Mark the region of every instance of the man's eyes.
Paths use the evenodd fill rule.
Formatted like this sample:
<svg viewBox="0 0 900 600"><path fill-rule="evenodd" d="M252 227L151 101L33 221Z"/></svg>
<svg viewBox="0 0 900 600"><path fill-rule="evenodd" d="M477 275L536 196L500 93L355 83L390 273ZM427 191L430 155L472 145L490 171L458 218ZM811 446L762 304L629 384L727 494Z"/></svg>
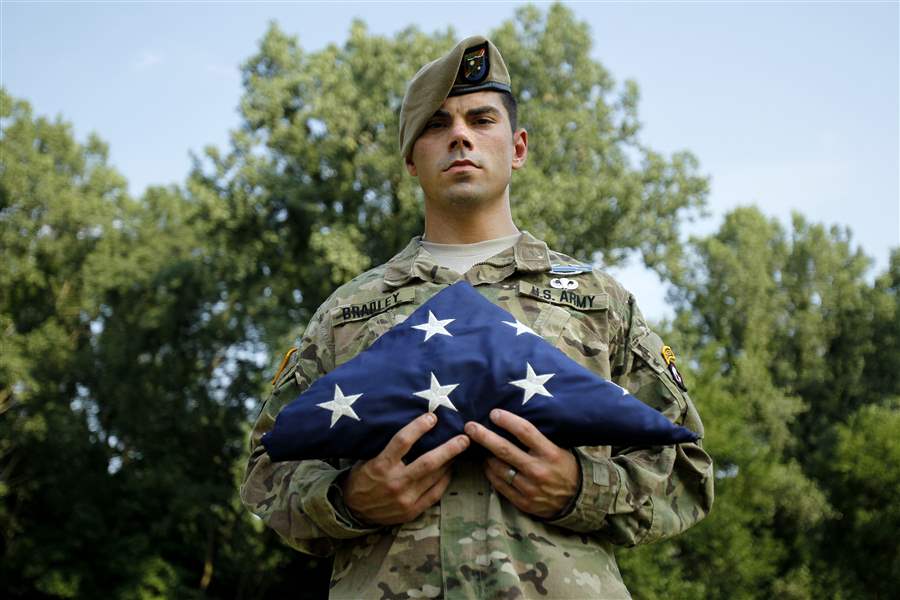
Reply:
<svg viewBox="0 0 900 600"><path fill-rule="evenodd" d="M491 125L496 121L492 118L488 117L479 117L473 120L474 125ZM444 127L449 124L445 121L431 121L426 124L426 129L436 129Z"/></svg>

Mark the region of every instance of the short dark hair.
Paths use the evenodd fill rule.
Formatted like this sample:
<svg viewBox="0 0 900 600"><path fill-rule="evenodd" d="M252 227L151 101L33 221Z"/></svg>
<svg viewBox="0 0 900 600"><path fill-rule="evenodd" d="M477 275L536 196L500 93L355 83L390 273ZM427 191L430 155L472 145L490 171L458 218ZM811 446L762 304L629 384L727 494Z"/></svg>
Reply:
<svg viewBox="0 0 900 600"><path fill-rule="evenodd" d="M517 129L517 102L514 96L510 92L503 91L498 92L501 96L502 103L507 112L510 123L511 131L513 134Z"/></svg>

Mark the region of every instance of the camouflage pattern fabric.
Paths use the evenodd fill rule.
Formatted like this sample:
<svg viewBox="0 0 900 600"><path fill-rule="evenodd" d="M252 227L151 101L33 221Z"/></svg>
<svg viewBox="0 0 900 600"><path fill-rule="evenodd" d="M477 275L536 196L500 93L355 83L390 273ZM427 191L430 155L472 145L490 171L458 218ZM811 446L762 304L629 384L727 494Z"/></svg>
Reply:
<svg viewBox="0 0 900 600"><path fill-rule="evenodd" d="M411 522L392 527L368 528L356 521L342 501L338 480L353 464L344 460L271 463L259 439L271 428L280 409L321 376L354 356L436 293L462 276L438 265L416 238L389 262L364 273L338 289L314 314L289 364L276 381L251 434L251 453L241 491L242 502L291 546L303 552L321 556L334 555L330 597L396 600L417 598L630 598L616 565L613 545L635 546L673 536L693 525L709 513L713 500L712 462L701 443L649 448L582 447L575 450L582 472L581 490L566 514L548 522L521 512L493 490L478 464L461 457L454 463L453 478L441 501ZM578 265L576 260L548 249L545 243L524 232L515 246L473 267L464 277L479 291L585 367L621 385L677 423L702 434L702 424L690 397L673 380L663 356L661 339L648 328L630 293L600 270L563 276L579 283L575 290L553 287L551 265Z"/></svg>

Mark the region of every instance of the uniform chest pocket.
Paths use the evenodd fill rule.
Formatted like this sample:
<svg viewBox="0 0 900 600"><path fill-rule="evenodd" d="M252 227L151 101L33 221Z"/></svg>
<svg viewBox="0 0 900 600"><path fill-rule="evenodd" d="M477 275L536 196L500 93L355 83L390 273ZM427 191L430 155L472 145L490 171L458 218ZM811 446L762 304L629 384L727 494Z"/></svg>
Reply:
<svg viewBox="0 0 900 600"><path fill-rule="evenodd" d="M581 365L610 380L608 297L606 293L578 294L564 290L542 287L526 282L519 282L518 297L525 314L537 314L531 325L535 332Z"/></svg>
<svg viewBox="0 0 900 600"><path fill-rule="evenodd" d="M546 303L542 304L538 304L538 315L532 327L535 332L550 343L555 345L564 331L569 321L572 317L569 311L561 307Z"/></svg>
<svg viewBox="0 0 900 600"><path fill-rule="evenodd" d="M332 320L333 332L335 367L341 365L369 347L376 340L390 329L404 320L414 309L416 296L414 288L401 288L390 293L364 294L354 295L341 304L331 309L330 314Z"/></svg>

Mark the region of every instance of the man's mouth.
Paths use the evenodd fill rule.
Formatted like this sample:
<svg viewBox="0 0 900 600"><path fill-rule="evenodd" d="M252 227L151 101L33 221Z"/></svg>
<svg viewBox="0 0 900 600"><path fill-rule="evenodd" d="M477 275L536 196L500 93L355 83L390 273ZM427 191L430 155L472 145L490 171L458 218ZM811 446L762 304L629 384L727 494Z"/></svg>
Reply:
<svg viewBox="0 0 900 600"><path fill-rule="evenodd" d="M474 168L478 168L476 164L470 160L466 159L460 159L452 162L444 171L450 171L455 169Z"/></svg>

